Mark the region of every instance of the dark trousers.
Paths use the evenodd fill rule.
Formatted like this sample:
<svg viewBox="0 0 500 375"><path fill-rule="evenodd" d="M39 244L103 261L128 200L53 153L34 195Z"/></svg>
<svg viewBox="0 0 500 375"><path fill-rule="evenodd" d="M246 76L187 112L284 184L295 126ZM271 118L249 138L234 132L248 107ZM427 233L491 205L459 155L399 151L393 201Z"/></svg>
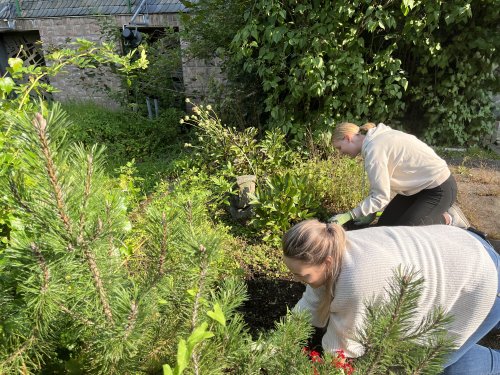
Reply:
<svg viewBox="0 0 500 375"><path fill-rule="evenodd" d="M391 200L384 210L377 223L378 226L412 226L438 224L446 224L443 215L451 206L455 202L457 194L457 185L454 177L451 175L443 184L431 189L425 189L411 196L406 196L398 194Z"/></svg>

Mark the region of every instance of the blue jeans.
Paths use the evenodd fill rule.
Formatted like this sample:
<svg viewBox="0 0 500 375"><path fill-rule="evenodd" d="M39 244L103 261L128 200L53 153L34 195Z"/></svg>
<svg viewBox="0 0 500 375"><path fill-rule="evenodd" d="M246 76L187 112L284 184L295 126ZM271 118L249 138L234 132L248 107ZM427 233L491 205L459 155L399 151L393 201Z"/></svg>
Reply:
<svg viewBox="0 0 500 375"><path fill-rule="evenodd" d="M500 375L500 350L491 349L477 344L484 336L493 329L500 329L500 257L489 243L474 233L468 232L474 237L478 239L484 246L495 263L498 272L499 284L499 288L496 300L490 312L483 322L468 340L457 350L451 353L445 366L446 366L442 374L445 375Z"/></svg>

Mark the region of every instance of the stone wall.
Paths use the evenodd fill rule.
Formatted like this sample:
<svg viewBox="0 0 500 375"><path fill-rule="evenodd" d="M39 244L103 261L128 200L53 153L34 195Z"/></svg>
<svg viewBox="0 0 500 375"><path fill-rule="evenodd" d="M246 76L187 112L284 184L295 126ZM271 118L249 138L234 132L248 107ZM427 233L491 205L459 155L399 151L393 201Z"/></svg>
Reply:
<svg viewBox="0 0 500 375"><path fill-rule="evenodd" d="M44 47L47 48L52 45L64 45L71 39L82 38L99 43L103 38L101 27L104 21L103 16L93 16L89 17L71 16L73 17L43 18L21 18L16 20L15 30L9 31L38 31ZM120 80L109 71L103 70L96 72L95 77L90 78L79 70L75 68L68 68L66 74L61 74L51 79L51 84L59 90L53 97L60 101L69 100L86 100L91 99L107 105L118 106L117 102L112 98L104 88L107 87L116 93L120 90ZM199 60L183 57L183 78L186 96L195 99L203 98L208 87L210 79L220 79L221 75L217 63L208 63ZM148 27L180 27L178 14L150 14ZM118 30L130 22L131 15L116 15L111 17L114 21ZM181 48L185 50L186 44L181 41ZM140 17L136 21L141 22Z"/></svg>

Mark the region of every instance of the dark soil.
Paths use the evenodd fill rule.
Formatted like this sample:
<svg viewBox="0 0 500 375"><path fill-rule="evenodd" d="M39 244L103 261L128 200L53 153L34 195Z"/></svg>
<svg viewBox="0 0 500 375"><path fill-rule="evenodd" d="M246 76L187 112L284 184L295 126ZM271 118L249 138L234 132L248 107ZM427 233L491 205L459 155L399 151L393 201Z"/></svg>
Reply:
<svg viewBox="0 0 500 375"><path fill-rule="evenodd" d="M300 283L292 281L279 279L270 279L263 276L258 276L246 281L249 297L242 309L246 321L250 329L252 336L256 337L260 331L267 331L273 329L276 323L282 317L286 315L287 309L292 309L297 302L301 297L305 289L304 285Z"/></svg>

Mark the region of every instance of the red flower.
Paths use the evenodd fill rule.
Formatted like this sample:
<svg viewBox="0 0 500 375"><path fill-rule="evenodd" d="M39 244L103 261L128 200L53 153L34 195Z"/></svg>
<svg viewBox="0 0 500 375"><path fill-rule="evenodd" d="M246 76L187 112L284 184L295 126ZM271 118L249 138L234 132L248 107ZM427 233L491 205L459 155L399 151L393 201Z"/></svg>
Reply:
<svg viewBox="0 0 500 375"><path fill-rule="evenodd" d="M316 362L321 363L323 361L319 352L313 351L312 350L309 354L312 362Z"/></svg>
<svg viewBox="0 0 500 375"><path fill-rule="evenodd" d="M336 367L334 368L343 369L345 374L350 375L354 372L354 368L350 360L346 358L345 353L341 350L337 351L336 350L337 357L333 359L332 364L332 365Z"/></svg>

